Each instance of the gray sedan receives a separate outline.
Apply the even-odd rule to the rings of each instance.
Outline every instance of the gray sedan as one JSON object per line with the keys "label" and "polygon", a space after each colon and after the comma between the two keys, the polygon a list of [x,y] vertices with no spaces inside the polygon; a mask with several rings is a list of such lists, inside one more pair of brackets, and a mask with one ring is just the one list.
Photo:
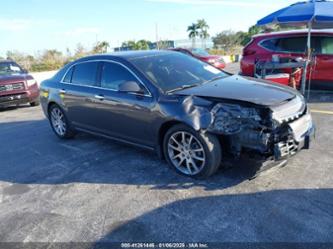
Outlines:
{"label": "gray sedan", "polygon": [[230,75],[194,58],[173,51],[146,51],[142,52],[130,52],[91,56],[80,59],[67,65],[52,78],[41,83],[41,101],[44,112],[49,119],[52,129],[59,138],[66,139],[73,137],[80,131],[109,138],[155,151],[163,158],[179,173],[196,178],[205,178],[216,172],[225,159],[239,157],[244,153],[256,153],[262,158],[278,161],[283,160],[303,149],[309,148],[310,138],[314,131],[313,123],[304,99],[298,92],[290,88],[236,75]]}

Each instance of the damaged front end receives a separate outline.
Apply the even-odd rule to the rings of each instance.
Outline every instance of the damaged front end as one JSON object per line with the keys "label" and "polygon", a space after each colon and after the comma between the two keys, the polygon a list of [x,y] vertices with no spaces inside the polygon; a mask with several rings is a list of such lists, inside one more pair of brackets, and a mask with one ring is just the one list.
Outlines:
{"label": "damaged front end", "polygon": [[239,157],[243,151],[256,152],[266,158],[274,157],[274,160],[279,160],[295,154],[298,150],[310,148],[309,147],[311,137],[314,133],[314,128],[310,114],[308,112],[307,107],[303,98],[298,96],[276,107],[270,107],[254,105],[247,103],[224,102],[220,103],[213,100],[209,100],[191,96],[183,102],[187,113],[192,117],[193,127],[197,130],[202,130],[222,136],[228,147],[228,152],[234,157]]}
{"label": "damaged front end", "polygon": [[257,151],[262,154],[268,154],[270,151],[270,144],[272,143],[273,125],[269,117],[269,112],[263,108],[259,109],[252,107],[246,107],[235,104],[220,103],[215,105],[211,111],[213,117],[211,125],[206,129],[210,132],[225,136],[229,143],[229,152],[236,157],[239,157],[243,149],[251,149]]}

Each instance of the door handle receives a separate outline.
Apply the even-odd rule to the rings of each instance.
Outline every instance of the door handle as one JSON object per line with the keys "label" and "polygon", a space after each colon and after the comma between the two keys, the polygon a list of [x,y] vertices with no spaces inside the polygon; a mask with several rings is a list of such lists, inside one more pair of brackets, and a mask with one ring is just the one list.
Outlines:
{"label": "door handle", "polygon": [[60,92],[58,93],[62,94],[66,94],[66,90],[62,89],[58,91]]}
{"label": "door handle", "polygon": [[104,100],[104,96],[102,95],[95,95],[94,98],[100,100],[100,101]]}

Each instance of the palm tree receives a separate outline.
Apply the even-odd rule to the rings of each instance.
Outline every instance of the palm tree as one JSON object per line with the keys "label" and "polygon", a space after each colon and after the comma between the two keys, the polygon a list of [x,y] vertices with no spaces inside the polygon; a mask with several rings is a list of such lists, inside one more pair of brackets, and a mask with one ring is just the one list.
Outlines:
{"label": "palm tree", "polygon": [[193,49],[195,47],[196,37],[198,37],[199,36],[198,25],[194,23],[191,24],[193,25],[188,26],[187,31],[188,33],[189,31],[189,38],[192,39],[192,45]]}
{"label": "palm tree", "polygon": [[197,21],[197,26],[199,30],[199,37],[200,37],[202,42],[202,46],[205,47],[205,43],[206,39],[210,36],[208,32],[209,26],[206,21],[205,19],[201,19]]}

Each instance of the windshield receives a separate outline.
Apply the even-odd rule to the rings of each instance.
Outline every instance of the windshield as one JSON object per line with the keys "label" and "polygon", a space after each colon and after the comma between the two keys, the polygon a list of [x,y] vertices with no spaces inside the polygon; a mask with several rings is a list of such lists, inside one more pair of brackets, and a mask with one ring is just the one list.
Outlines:
{"label": "windshield", "polygon": [[206,50],[202,49],[194,48],[196,49],[192,49],[191,51],[194,55],[201,56],[210,56],[210,55]]}
{"label": "windshield", "polygon": [[131,61],[142,73],[164,92],[169,92],[183,88],[194,87],[219,78],[228,76],[225,73],[216,68],[189,56],[179,53],[169,53],[167,54],[160,54],[131,59]]}
{"label": "windshield", "polygon": [[18,65],[14,62],[0,62],[0,75],[7,75],[18,74],[22,74],[23,72],[19,65]]}

